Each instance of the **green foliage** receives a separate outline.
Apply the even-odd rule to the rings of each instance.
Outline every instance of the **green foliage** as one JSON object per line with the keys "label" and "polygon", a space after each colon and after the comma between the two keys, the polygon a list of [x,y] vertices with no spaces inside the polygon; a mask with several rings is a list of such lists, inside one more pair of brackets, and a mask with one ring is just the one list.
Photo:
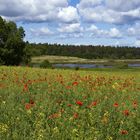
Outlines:
{"label": "green foliage", "polygon": [[0,58],[0,67],[3,63],[3,62]]}
{"label": "green foliage", "polygon": [[41,68],[48,68],[52,67],[52,65],[48,60],[44,60],[40,65]]}
{"label": "green foliage", "polygon": [[79,70],[80,69],[77,65],[77,67],[75,67],[75,70]]}
{"label": "green foliage", "polygon": [[15,23],[10,21],[8,22],[4,20],[0,17],[0,58],[4,65],[18,65],[22,62],[25,61],[25,63],[28,63],[30,59],[30,55],[28,54],[27,53],[25,45],[25,42],[23,40],[25,36],[25,33],[23,28],[21,27],[18,28],[16,24]]}
{"label": "green foliage", "polygon": [[123,69],[127,69],[128,68],[128,64],[123,62],[119,62],[121,63],[116,63],[115,66],[115,68]]}
{"label": "green foliage", "polygon": [[135,59],[140,58],[140,48],[124,46],[123,47],[119,46],[118,47],[110,46],[103,46],[97,45],[99,46],[90,45],[86,46],[82,45],[77,46],[73,45],[66,45],[54,44],[50,44],[44,43],[46,44],[40,44],[42,43],[37,44],[33,43],[35,44],[30,44],[30,49],[32,52],[32,56],[50,55],[65,56],[71,56],[83,58],[92,59],[127,59]]}

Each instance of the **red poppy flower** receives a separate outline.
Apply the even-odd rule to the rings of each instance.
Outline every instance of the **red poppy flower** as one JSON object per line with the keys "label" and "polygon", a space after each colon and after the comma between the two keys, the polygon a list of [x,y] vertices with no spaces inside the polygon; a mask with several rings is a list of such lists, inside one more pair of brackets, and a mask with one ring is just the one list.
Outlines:
{"label": "red poppy flower", "polygon": [[28,80],[28,84],[32,84],[32,81],[30,80]]}
{"label": "red poppy flower", "polygon": [[33,100],[31,98],[29,102],[30,104],[31,105],[33,106],[35,104]]}
{"label": "red poppy flower", "polygon": [[67,86],[66,89],[71,89],[71,86]]}
{"label": "red poppy flower", "polygon": [[80,106],[84,105],[82,104],[84,103],[80,101],[76,101],[76,104]]}
{"label": "red poppy flower", "polygon": [[88,104],[87,108],[91,108],[92,106],[96,106],[97,105],[97,101],[92,102],[89,106]]}
{"label": "red poppy flower", "polygon": [[68,104],[69,107],[73,106],[71,105],[73,104]]}
{"label": "red poppy flower", "polygon": [[124,110],[123,113],[126,117],[127,116],[130,114],[129,111],[130,110]]}
{"label": "red poppy flower", "polygon": [[23,88],[23,91],[26,91],[24,92],[28,91],[28,85],[26,83]]}
{"label": "red poppy flower", "polygon": [[118,107],[120,105],[118,103],[114,103],[113,105],[114,107]]}
{"label": "red poppy flower", "polygon": [[129,134],[128,133],[128,131],[126,130],[122,130],[119,132],[123,135]]}
{"label": "red poppy flower", "polygon": [[55,118],[59,118],[61,116],[57,113],[55,113],[51,115],[47,118],[51,119]]}
{"label": "red poppy flower", "polygon": [[78,113],[74,113],[73,117],[76,119],[77,117],[78,119]]}
{"label": "red poppy flower", "polygon": [[25,109],[28,110],[31,108],[31,104],[27,103],[25,105]]}
{"label": "red poppy flower", "polygon": [[76,81],[72,83],[73,86],[77,86],[78,84],[78,82]]}
{"label": "red poppy flower", "polygon": [[95,102],[91,102],[93,103],[90,105],[95,106],[97,105],[97,101],[93,101]]}
{"label": "red poppy flower", "polygon": [[138,104],[135,100],[133,103],[133,107],[136,108],[137,108]]}

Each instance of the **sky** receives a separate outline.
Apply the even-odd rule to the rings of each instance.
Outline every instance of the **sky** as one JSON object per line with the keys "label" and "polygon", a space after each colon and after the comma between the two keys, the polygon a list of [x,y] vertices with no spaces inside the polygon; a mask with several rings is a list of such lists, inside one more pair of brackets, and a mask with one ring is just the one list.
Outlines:
{"label": "sky", "polygon": [[104,45],[135,46],[140,47],[140,0],[0,0],[0,14],[4,19],[9,20],[16,22],[18,26],[22,26],[24,28],[26,36],[25,41],[40,43],[51,43],[70,44],[81,45],[79,44],[90,45],[88,44],[95,45]]}

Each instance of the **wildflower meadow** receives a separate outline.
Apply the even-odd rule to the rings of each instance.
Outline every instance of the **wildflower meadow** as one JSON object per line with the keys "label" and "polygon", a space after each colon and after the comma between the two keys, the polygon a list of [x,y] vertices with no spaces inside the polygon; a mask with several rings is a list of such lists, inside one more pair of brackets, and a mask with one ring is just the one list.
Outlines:
{"label": "wildflower meadow", "polygon": [[51,69],[27,68],[29,67],[0,67],[0,139],[3,140],[139,140],[140,138],[140,73],[137,71],[121,70],[123,71],[87,71],[81,70],[77,71],[73,70]]}

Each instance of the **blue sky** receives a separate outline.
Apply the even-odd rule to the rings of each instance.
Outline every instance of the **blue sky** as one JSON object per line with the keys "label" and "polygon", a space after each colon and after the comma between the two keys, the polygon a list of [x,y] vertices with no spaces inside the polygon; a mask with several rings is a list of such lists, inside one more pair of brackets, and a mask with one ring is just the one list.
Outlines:
{"label": "blue sky", "polygon": [[0,15],[7,20],[11,20],[16,22],[18,26],[23,26],[25,30],[26,35],[25,40],[31,42],[53,43],[68,44],[83,44],[90,45],[88,44],[97,45],[117,45],[124,46],[126,45],[131,46],[135,46],[140,47],[140,0],[23,0],[0,0]]}

